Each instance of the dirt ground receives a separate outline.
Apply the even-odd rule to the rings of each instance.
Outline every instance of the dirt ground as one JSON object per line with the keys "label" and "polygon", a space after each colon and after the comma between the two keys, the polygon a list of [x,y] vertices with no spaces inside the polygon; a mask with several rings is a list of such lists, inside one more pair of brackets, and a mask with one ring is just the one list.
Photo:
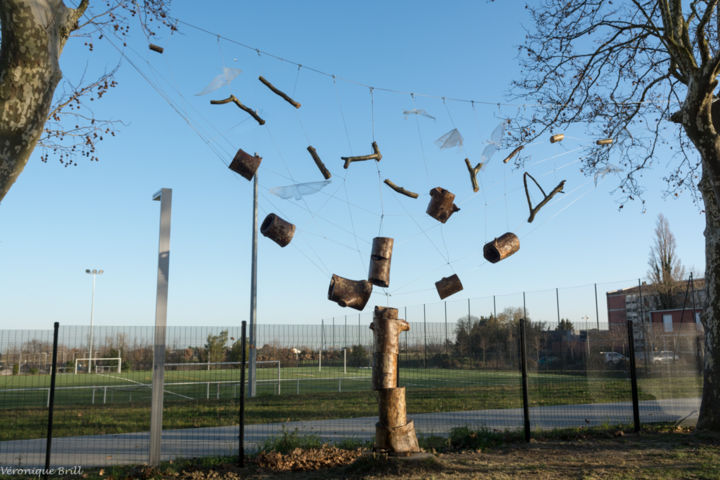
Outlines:
{"label": "dirt ground", "polygon": [[[233,465],[216,465],[211,468],[170,472],[135,472],[135,478],[164,478],[201,480],[210,479],[245,479],[252,480],[279,479],[298,480],[321,479],[454,479],[667,479],[720,479],[720,437],[699,437],[693,434],[627,434],[614,438],[598,438],[563,440],[542,440],[529,443],[513,443],[485,451],[470,451],[451,453],[436,453],[423,460],[414,461],[390,459],[360,450],[351,451],[325,447],[321,449],[297,450],[285,455],[271,453],[258,456],[242,470]],[[120,478],[106,475],[102,478]]]}

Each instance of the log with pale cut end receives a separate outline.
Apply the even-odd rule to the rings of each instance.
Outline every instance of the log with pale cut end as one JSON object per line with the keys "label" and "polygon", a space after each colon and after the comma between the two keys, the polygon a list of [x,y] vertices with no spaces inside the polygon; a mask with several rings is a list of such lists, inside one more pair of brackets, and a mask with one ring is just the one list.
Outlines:
{"label": "log with pale cut end", "polygon": [[390,271],[392,252],[394,240],[388,237],[377,237],[373,239],[371,254],[371,258],[368,276],[368,281],[377,286],[384,287],[388,287],[390,282]]}
{"label": "log with pale cut end", "polygon": [[400,455],[409,455],[420,451],[415,430],[413,421],[409,421],[406,425],[398,427],[390,428],[384,426],[379,423],[376,424],[376,432],[375,449],[387,451],[391,454]]}
{"label": "log with pale cut end", "polygon": [[350,280],[340,276],[333,274],[331,280],[328,291],[328,299],[337,303],[343,307],[350,307],[359,310],[363,310],[369,299],[372,292],[372,284],[365,280]]}
{"label": "log with pale cut end", "polygon": [[559,142],[563,140],[564,138],[564,134],[555,134],[550,137],[550,142],[553,143]]}
{"label": "log with pale cut end", "polygon": [[427,208],[426,213],[442,223],[446,223],[446,222],[452,214],[460,210],[453,202],[456,195],[440,187],[434,187],[430,192],[431,199]]}
{"label": "log with pale cut end", "polygon": [[307,149],[314,161],[316,165],[321,172],[323,176],[326,180],[331,178],[331,174],[322,161],[317,153],[316,149],[312,146],[308,146]]}
{"label": "log with pale cut end", "polygon": [[492,263],[496,263],[504,259],[517,252],[521,246],[518,238],[515,234],[508,232],[486,244],[483,249],[483,254],[486,260]]}
{"label": "log with pale cut end", "polygon": [[373,390],[378,390],[398,387],[397,386],[397,371],[398,353],[387,353],[373,352],[372,377],[372,382]]}
{"label": "log with pale cut end", "polygon": [[156,52],[161,54],[164,52],[164,48],[160,46],[150,43],[149,45],[149,49]]}
{"label": "log with pale cut end", "polygon": [[612,144],[614,140],[611,138],[607,138],[605,139],[601,139],[596,141],[596,144],[599,145],[608,145]]}
{"label": "log with pale cut end", "polygon": [[405,387],[394,388],[378,390],[379,418],[379,423],[385,427],[391,428],[403,426],[407,424],[406,409],[406,396]]}
{"label": "log with pale cut end", "polygon": [[256,155],[250,155],[241,149],[239,149],[228,168],[239,174],[248,180],[252,180],[263,158]]}
{"label": "log with pale cut end", "polygon": [[374,352],[378,353],[399,354],[399,337],[400,333],[410,330],[409,322],[397,318],[398,313],[397,309],[386,307],[379,307],[375,307],[373,322],[369,327],[373,330],[374,342]]}
{"label": "log with pale cut end", "polygon": [[261,226],[261,234],[271,239],[282,247],[287,246],[291,241],[294,235],[296,229],[295,225],[285,220],[273,213],[270,213],[264,220]]}
{"label": "log with pale cut end", "polygon": [[447,277],[443,277],[442,279],[435,283],[436,288],[441,300],[456,293],[464,289],[463,288],[462,284],[457,274]]}

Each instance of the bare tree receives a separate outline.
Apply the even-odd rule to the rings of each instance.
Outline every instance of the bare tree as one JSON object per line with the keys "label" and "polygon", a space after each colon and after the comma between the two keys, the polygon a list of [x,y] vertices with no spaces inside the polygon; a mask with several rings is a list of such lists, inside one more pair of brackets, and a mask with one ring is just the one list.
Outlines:
{"label": "bare tree", "polygon": [[[720,310],[720,105],[715,94],[720,63],[718,0],[634,0],[618,1],[596,0],[545,0],[527,3],[534,24],[518,52],[524,75],[513,86],[516,95],[532,102],[533,108],[519,114],[515,121],[513,140],[521,145],[580,123],[597,139],[611,139],[588,147],[583,157],[583,171],[589,175],[621,170],[618,191],[624,200],[642,195],[640,177],[644,170],[657,164],[664,169],[668,193],[677,194],[684,189],[704,204],[706,252],[706,285],[709,302],[701,319],[706,333],[703,395],[697,428],[720,432]],[[661,144],[666,144],[672,153],[658,161]]]}
{"label": "bare tree", "polygon": [[[77,157],[83,156],[96,161],[95,143],[107,135],[114,135],[113,122],[97,120],[83,100],[101,98],[108,89],[114,87],[113,72],[102,75],[98,79],[77,84],[67,83],[55,94],[62,76],[58,60],[70,36],[85,36],[84,45],[92,52],[94,39],[100,39],[107,33],[121,38],[128,34],[131,20],[136,21],[147,37],[154,35],[151,25],[153,21],[174,28],[167,18],[167,10],[170,0],[109,0],[101,1],[80,0],[76,8],[67,7],[62,0],[1,0],[0,5],[0,26],[2,35],[0,47],[0,202],[3,199],[24,168],[38,141],[46,149],[41,159],[46,162],[49,155],[56,155],[64,165],[76,164]],[[90,11],[91,3],[96,4],[100,11]]]}
{"label": "bare tree", "polygon": [[659,308],[675,308],[675,295],[682,288],[678,285],[682,280],[686,272],[676,253],[676,243],[675,238],[669,227],[669,223],[663,215],[659,214],[656,224],[654,241],[650,249],[648,278],[658,293]]}

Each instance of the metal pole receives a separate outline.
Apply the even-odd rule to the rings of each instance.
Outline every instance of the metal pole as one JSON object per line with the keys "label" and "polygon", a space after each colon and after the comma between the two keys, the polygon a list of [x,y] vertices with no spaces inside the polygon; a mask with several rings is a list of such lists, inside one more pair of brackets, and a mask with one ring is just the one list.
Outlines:
{"label": "metal pole", "polygon": [[637,377],[636,364],[635,360],[634,339],[632,320],[627,319],[627,325],[629,348],[631,383],[632,405],[633,410],[634,430],[636,433],[640,431],[639,402],[638,394]]}
{"label": "metal pole", "polygon": [[560,316],[559,301],[559,290],[560,289],[556,288],[556,303],[557,317],[558,327],[560,324],[561,320]]}
{"label": "metal pole", "polygon": [[163,188],[153,196],[153,200],[161,202],[160,218],[157,285],[154,342],[151,414],[149,464],[153,466],[159,465],[161,457],[161,443],[163,408],[164,374],[168,292],[171,218],[172,189]]}
{"label": "metal pole", "polygon": [[251,288],[250,308],[249,355],[249,366],[248,373],[249,391],[250,397],[255,397],[256,393],[256,340],[257,300],[257,248],[258,220],[258,175],[256,171],[254,176],[253,189],[253,217],[252,240]]}
{"label": "metal pole", "polygon": [[50,467],[51,451],[53,422],[54,402],[55,385],[56,381],[57,359],[58,336],[59,322],[54,322],[53,343],[51,382],[49,395],[48,416],[47,436],[45,462],[45,477],[47,480]]}
{"label": "metal pole", "polygon": [[332,349],[334,352],[335,348],[335,317],[332,317],[332,329],[331,333],[332,341]]}
{"label": "metal pole", "polygon": [[645,324],[644,319],[644,306],[642,298],[642,284],[641,279],[638,279],[640,310],[641,312],[639,320],[639,325],[643,331],[644,351],[644,355],[645,371],[647,374],[649,367],[649,362],[648,341],[649,333]]}
{"label": "metal pole", "polygon": [[361,314],[358,314],[358,345],[361,345]]}
{"label": "metal pole", "polygon": [[444,309],[445,329],[445,352],[447,355],[448,345],[448,332],[447,311],[447,301],[444,301]]}
{"label": "metal pole", "polygon": [[595,296],[596,318],[597,329],[599,332],[599,313],[598,304],[597,287],[597,283],[594,284]]}
{"label": "metal pole", "polygon": [[240,391],[239,427],[239,445],[238,449],[239,459],[239,466],[244,468],[244,424],[245,402],[245,379],[246,357],[246,330],[247,322],[242,320],[241,327],[241,368]]}
{"label": "metal pole", "polygon": [[426,307],[424,303],[423,306],[423,314],[424,336],[424,368],[427,368],[427,339],[426,318]]}
{"label": "metal pole", "polygon": [[497,318],[496,305],[496,298],[494,294],[493,297],[493,314],[494,318]]}
{"label": "metal pole", "polygon": [[529,409],[528,386],[527,370],[526,347],[526,317],[525,296],[525,292],[523,292],[523,317],[520,323],[521,360],[522,382],[523,406],[524,432],[526,442],[530,442],[530,426]]}
{"label": "metal pole", "polygon": [[96,274],[92,274],[92,288],[91,305],[90,328],[89,348],[88,373],[92,373],[93,343],[93,328],[94,306],[94,301],[96,278]]}

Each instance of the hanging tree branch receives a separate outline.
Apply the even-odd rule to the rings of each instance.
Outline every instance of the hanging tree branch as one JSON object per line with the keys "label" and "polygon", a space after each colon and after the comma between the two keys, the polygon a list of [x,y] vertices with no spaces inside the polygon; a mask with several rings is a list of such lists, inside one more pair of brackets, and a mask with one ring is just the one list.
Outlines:
{"label": "hanging tree branch", "polygon": [[331,179],[331,174],[322,161],[318,155],[316,149],[312,146],[308,146],[307,149],[321,173],[322,173],[325,179]]}
{"label": "hanging tree branch", "polygon": [[404,188],[397,185],[389,179],[384,179],[384,183],[394,190],[399,193],[407,196],[411,198],[417,199],[418,198],[418,194],[414,192],[407,190]]}
{"label": "hanging tree branch", "polygon": [[472,167],[470,162],[468,158],[465,158],[465,163],[469,172],[472,184],[474,193],[475,192],[479,191],[479,188],[476,176],[481,168],[482,168],[483,164],[482,162],[478,163],[475,167]]}
{"label": "hanging tree branch", "polygon": [[357,156],[341,157],[341,159],[345,161],[343,169],[347,169],[352,162],[360,161],[375,160],[379,162],[382,159],[382,155],[379,150],[378,146],[376,142],[372,142],[372,146],[374,153],[372,154],[361,156]]}
{"label": "hanging tree branch", "polygon": [[503,163],[507,163],[517,154],[522,150],[523,150],[524,146],[522,145],[520,145],[511,152],[503,161]]}
{"label": "hanging tree branch", "polygon": [[[532,175],[527,172],[524,172],[523,177],[523,181],[530,214],[528,219],[528,223],[531,223],[539,210],[552,199],[552,197],[558,193],[561,193],[564,187],[566,180],[563,180],[547,195],[542,188]],[[545,198],[534,207],[532,205],[527,184],[527,176],[536,184]]]}
{"label": "hanging tree branch", "polygon": [[253,110],[243,104],[232,94],[228,98],[221,100],[210,100],[211,105],[215,105],[226,104],[231,102],[235,103],[238,107],[253,117],[257,121],[259,125],[264,125],[265,121]]}
{"label": "hanging tree branch", "polygon": [[262,76],[259,76],[259,80],[265,85],[274,93],[278,95],[297,109],[301,108],[301,104],[297,102],[280,90],[278,89]]}

